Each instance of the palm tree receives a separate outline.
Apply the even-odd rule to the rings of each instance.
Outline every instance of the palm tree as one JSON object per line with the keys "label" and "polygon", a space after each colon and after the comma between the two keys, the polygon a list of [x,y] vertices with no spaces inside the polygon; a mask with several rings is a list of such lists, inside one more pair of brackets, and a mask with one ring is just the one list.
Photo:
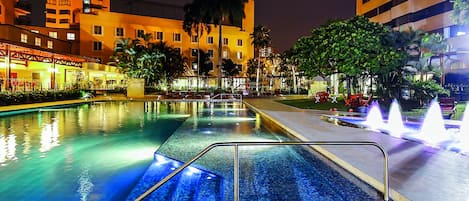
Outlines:
{"label": "palm tree", "polygon": [[229,23],[233,23],[237,20],[241,19],[245,17],[244,7],[248,0],[194,0],[192,3],[192,8],[200,11],[196,12],[200,17],[200,19],[204,19],[204,22],[209,22],[213,24],[219,28],[218,53],[218,89],[221,89],[221,75],[223,66],[222,63],[222,23],[228,21]]}
{"label": "palm tree", "polygon": [[234,82],[234,76],[235,76],[239,75],[240,71],[240,69],[238,65],[234,63],[231,59],[223,59],[223,63],[224,69],[226,73],[230,78],[231,76],[232,92],[233,94],[234,92],[234,87],[235,89]]}
{"label": "palm tree", "polygon": [[258,62],[259,62],[257,70],[256,81],[256,90],[259,96],[259,85],[260,65],[260,55],[261,57],[260,51],[265,48],[269,45],[271,44],[271,39],[270,32],[271,30],[265,26],[261,25],[259,25],[254,28],[254,32],[250,34],[252,41],[253,46],[258,50]]}
{"label": "palm tree", "polygon": [[184,16],[183,27],[184,31],[188,33],[188,35],[192,37],[194,31],[195,31],[197,39],[197,79],[196,90],[198,91],[199,87],[200,65],[200,36],[202,36],[205,31],[209,34],[211,30],[210,20],[200,14],[200,9],[198,9],[193,5],[195,4],[187,4],[184,6],[184,10],[185,14]]}

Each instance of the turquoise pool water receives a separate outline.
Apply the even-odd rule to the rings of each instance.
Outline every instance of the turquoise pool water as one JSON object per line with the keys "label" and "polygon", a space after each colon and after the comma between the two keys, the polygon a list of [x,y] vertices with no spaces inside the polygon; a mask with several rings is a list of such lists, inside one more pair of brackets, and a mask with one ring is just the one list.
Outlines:
{"label": "turquoise pool water", "polygon": [[159,105],[158,111],[147,109],[151,103],[139,102],[103,102],[56,109],[48,108],[40,111],[0,118],[0,195],[0,200],[7,201],[56,200],[60,201],[71,200],[123,200],[144,172],[148,165],[152,161],[154,152],[182,123],[189,116],[180,111],[172,110],[164,104]]}
{"label": "turquoise pool water", "polygon": [[[237,141],[284,141],[293,140],[271,127],[264,125],[260,117],[240,103],[233,103],[135,102],[103,102],[62,108],[47,108],[40,111],[0,118],[0,197],[0,201],[27,200],[47,201],[52,200],[107,201],[132,200],[148,187],[154,184],[155,177],[162,178],[180,163],[154,160],[159,155],[180,161],[187,161],[209,144],[216,142]],[[241,200],[381,200],[380,193],[329,162],[325,162],[320,156],[314,156],[306,147],[280,147],[263,146],[240,148],[240,157],[241,173],[240,178]],[[194,165],[202,174],[191,174],[185,173],[170,182],[171,186],[152,194],[151,200],[233,200],[233,173],[232,169],[233,155],[233,148],[224,147],[210,152]],[[210,184],[207,180],[216,181]]]}

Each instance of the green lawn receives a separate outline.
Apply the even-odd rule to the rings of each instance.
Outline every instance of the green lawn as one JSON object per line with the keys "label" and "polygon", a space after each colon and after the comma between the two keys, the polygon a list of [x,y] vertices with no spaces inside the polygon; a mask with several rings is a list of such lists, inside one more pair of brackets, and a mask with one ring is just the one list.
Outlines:
{"label": "green lawn", "polygon": [[[323,103],[314,103],[314,99],[305,99],[283,100],[278,100],[278,102],[295,107],[303,109],[329,110],[335,108],[339,111],[347,111],[350,109],[349,108],[345,106],[343,99],[338,98],[338,103],[334,103],[334,104],[329,102]],[[423,108],[421,109],[414,109],[410,111],[407,111],[403,112],[403,115],[408,117],[423,118],[426,112],[427,112],[427,108]],[[456,120],[461,120],[464,111],[466,106],[466,102],[461,102],[456,105],[456,112],[451,119]]]}

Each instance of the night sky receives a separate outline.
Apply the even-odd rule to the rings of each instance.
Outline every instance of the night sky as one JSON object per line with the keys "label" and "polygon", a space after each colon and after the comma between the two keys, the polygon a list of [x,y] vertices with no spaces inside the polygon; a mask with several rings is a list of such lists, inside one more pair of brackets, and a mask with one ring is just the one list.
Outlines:
{"label": "night sky", "polygon": [[295,41],[302,36],[309,35],[311,29],[319,26],[323,24],[329,19],[343,19],[351,17],[355,15],[356,0],[292,0],[288,1],[270,0],[255,0],[255,25],[264,25],[271,28],[272,42],[273,47],[280,53],[292,47]]}
{"label": "night sky", "polygon": [[[351,17],[355,15],[356,0],[292,0],[288,1],[274,0],[255,0],[255,25],[264,25],[271,28],[272,42],[273,47],[279,52],[281,52],[292,47],[295,41],[302,36],[308,35],[312,29],[323,24],[329,19],[343,19]],[[180,6],[193,1],[191,0],[146,0],[145,2],[155,2]],[[118,6],[122,8],[123,6]]]}

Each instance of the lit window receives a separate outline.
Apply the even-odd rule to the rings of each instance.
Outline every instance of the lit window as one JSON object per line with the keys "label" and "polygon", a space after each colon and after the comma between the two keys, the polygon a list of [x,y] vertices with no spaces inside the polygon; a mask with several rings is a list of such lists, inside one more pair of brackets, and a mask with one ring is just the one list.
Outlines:
{"label": "lit window", "polygon": [[116,29],[115,36],[119,37],[123,37],[124,35],[124,28],[120,27],[117,27]]}
{"label": "lit window", "polygon": [[145,34],[144,30],[139,29],[137,30],[136,31],[136,37],[143,38]]}
{"label": "lit window", "polygon": [[198,36],[191,36],[191,42],[193,43],[197,43],[198,41]]}
{"label": "lit window", "polygon": [[214,44],[214,40],[213,36],[208,36],[207,39],[207,44]]}
{"label": "lit window", "polygon": [[93,50],[96,51],[101,51],[102,49],[102,42],[100,41],[93,41]]}
{"label": "lit window", "polygon": [[37,30],[31,30],[31,32],[35,33],[39,33],[39,31]]}
{"label": "lit window", "polygon": [[52,49],[53,47],[53,42],[52,41],[48,41],[47,44],[47,48]]}
{"label": "lit window", "polygon": [[75,40],[76,38],[75,37],[75,33],[67,33],[67,40]]}
{"label": "lit window", "polygon": [[53,38],[57,38],[57,32],[49,32],[49,37]]}
{"label": "lit window", "polygon": [[41,46],[41,38],[37,38],[36,36],[35,41],[35,45],[37,46]]}
{"label": "lit window", "polygon": [[177,42],[181,42],[181,34],[179,33],[174,33],[173,36],[173,41]]}
{"label": "lit window", "polygon": [[227,39],[229,38],[223,38],[223,45],[228,45],[229,40]]}
{"label": "lit window", "polygon": [[102,26],[96,25],[94,25],[93,28],[93,34],[98,35],[102,35],[103,29],[102,31]]}
{"label": "lit window", "polygon": [[227,50],[223,50],[222,55],[222,57],[226,59],[227,57],[228,59],[228,51]]}
{"label": "lit window", "polygon": [[193,62],[192,65],[192,69],[195,71],[197,71],[198,65],[197,67],[197,62]]}
{"label": "lit window", "polygon": [[210,49],[209,49],[207,53],[208,53],[209,57],[212,58],[214,57],[214,50]]}
{"label": "lit window", "polygon": [[243,46],[243,40],[239,39],[237,41],[237,46]]}
{"label": "lit window", "polygon": [[243,60],[243,55],[241,51],[238,51],[237,54],[237,59],[241,60],[242,58]]}
{"label": "lit window", "polygon": [[26,43],[28,42],[28,35],[21,33],[21,42]]}
{"label": "lit window", "polygon": [[198,50],[196,49],[191,49],[191,56],[193,57],[197,57],[198,53]]}
{"label": "lit window", "polygon": [[163,41],[164,40],[163,36],[163,32],[155,32],[155,36],[156,40]]}

